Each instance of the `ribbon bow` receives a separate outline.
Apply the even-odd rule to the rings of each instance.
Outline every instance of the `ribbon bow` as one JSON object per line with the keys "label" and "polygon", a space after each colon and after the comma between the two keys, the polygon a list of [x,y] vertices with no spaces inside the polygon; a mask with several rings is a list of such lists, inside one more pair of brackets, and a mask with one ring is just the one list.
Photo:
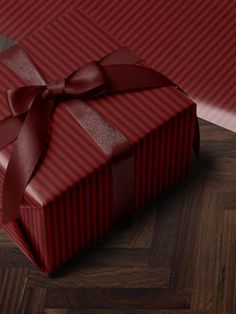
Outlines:
{"label": "ribbon bow", "polygon": [[[7,98],[12,116],[3,120],[0,124],[0,134],[4,134],[1,139],[0,144],[0,150],[17,138],[9,162],[6,172],[3,186],[2,215],[3,224],[11,219],[17,217],[19,213],[19,208],[25,189],[29,182],[47,140],[49,126],[52,113],[54,108],[60,101],[69,98],[80,98],[84,99],[108,93],[112,93],[162,87],[173,86],[180,88],[165,76],[160,73],[142,65],[138,65],[139,58],[128,50],[126,47],[110,54],[98,61],[94,61],[79,68],[67,77],[48,84],[27,86],[7,91]],[[14,185],[14,198],[11,194]]]}

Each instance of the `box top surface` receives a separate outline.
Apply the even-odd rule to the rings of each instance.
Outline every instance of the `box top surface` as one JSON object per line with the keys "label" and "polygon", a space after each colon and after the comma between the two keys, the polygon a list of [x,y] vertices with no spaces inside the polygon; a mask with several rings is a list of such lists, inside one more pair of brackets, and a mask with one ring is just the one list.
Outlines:
{"label": "box top surface", "polygon": [[[64,106],[57,106],[52,118],[51,129],[47,147],[27,188],[23,202],[24,205],[32,205],[43,206],[57,197],[75,183],[105,164],[107,160],[96,144],[65,109]],[[47,80],[52,81],[66,76],[80,66],[90,61],[99,59],[114,50],[119,48],[120,44],[108,35],[77,9],[59,18],[21,42],[21,46],[25,49]],[[135,143],[153,130],[161,126],[178,114],[195,105],[194,103],[175,88],[163,88],[129,93],[118,94],[97,100],[89,100],[88,103],[104,117],[118,128],[128,139],[131,143]],[[0,61],[0,91],[0,121],[10,114],[3,92],[9,88],[22,86],[21,80],[3,64]],[[12,148],[12,144],[8,147],[0,152],[0,167],[6,169]]]}

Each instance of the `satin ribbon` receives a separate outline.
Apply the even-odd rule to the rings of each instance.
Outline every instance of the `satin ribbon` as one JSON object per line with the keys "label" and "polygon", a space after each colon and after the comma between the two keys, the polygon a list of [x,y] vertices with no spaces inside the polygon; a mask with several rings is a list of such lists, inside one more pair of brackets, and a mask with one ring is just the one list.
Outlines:
{"label": "satin ribbon", "polygon": [[[125,91],[130,91],[154,88],[168,87],[173,86],[180,89],[178,86],[162,74],[142,65],[136,63],[140,60],[127,49],[123,48],[110,54],[104,58],[98,61],[94,61],[79,68],[67,77],[48,84],[43,84],[39,77],[39,85],[24,86],[11,90],[7,90],[7,98],[9,106],[11,112],[11,116],[0,122],[0,131],[1,137],[0,146],[0,150],[16,139],[6,172],[3,186],[2,209],[2,223],[6,223],[19,216],[19,209],[23,195],[41,155],[43,149],[47,140],[51,116],[56,105],[71,98],[83,100],[93,97]],[[23,70],[23,75],[25,74],[27,79],[27,69]],[[14,186],[14,197],[12,197],[12,189]],[[196,134],[195,144],[199,137]],[[196,153],[198,148],[196,144]]]}

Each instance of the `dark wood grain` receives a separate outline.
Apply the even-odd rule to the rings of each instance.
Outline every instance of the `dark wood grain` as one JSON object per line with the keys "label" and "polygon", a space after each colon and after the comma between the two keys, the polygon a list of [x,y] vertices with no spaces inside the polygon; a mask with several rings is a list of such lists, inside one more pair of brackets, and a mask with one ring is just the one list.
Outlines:
{"label": "dark wood grain", "polygon": [[[50,278],[46,277],[33,267],[15,245],[0,231],[0,295],[1,313],[23,313],[72,314],[78,313],[89,314],[230,314],[236,314],[236,134],[201,120],[201,157],[199,161],[193,160],[191,174],[180,182],[177,186],[154,201],[136,215],[133,220],[118,227],[110,232],[92,247],[78,255]],[[1,45],[1,50],[9,44],[5,37]]]}

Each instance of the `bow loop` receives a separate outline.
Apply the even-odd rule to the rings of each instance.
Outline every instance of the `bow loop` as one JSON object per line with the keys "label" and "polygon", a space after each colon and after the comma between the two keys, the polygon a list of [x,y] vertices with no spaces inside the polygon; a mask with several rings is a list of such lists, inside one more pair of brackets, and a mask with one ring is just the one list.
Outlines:
{"label": "bow loop", "polygon": [[89,93],[90,97],[99,94],[103,92],[107,89],[108,85],[108,81],[104,71],[101,65],[97,61],[93,61],[81,67],[72,73],[66,80],[65,93],[74,96],[82,95],[88,93]]}
{"label": "bow loop", "polygon": [[12,116],[18,116],[29,111],[34,100],[38,94],[38,93],[42,93],[45,88],[45,86],[26,86],[15,89],[11,89],[6,92],[9,108],[12,114]]}

